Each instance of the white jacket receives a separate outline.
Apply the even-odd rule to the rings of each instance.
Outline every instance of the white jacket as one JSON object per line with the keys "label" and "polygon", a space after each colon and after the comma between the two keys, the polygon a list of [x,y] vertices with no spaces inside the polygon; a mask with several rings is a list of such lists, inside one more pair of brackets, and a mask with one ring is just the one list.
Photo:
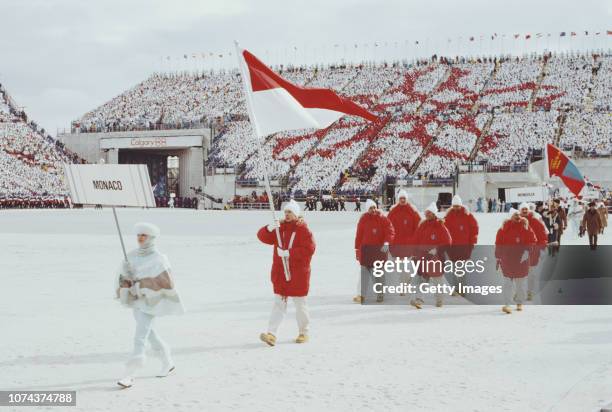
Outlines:
{"label": "white jacket", "polygon": [[[144,312],[154,316],[175,315],[184,313],[185,311],[179,295],[176,290],[171,274],[170,264],[166,256],[153,248],[147,254],[143,253],[141,249],[135,249],[128,254],[130,273],[122,263],[115,284],[116,296],[123,305],[133,308],[137,308]],[[135,283],[132,287],[121,287],[121,279],[128,279]]]}

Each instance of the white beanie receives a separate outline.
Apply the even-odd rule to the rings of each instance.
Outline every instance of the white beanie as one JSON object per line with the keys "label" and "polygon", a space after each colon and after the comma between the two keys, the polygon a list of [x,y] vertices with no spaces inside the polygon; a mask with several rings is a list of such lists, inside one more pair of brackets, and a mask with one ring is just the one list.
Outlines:
{"label": "white beanie", "polygon": [[508,212],[509,217],[512,217],[514,214],[519,212],[518,210],[514,208],[510,208],[510,210]]}
{"label": "white beanie", "polygon": [[463,205],[461,197],[458,195],[454,195],[452,199],[452,206],[461,206]]}
{"label": "white beanie", "polygon": [[157,226],[150,223],[140,222],[142,223],[139,223],[135,224],[134,229],[137,235],[141,235],[139,234],[146,235],[152,237],[156,237],[160,235],[160,230]]}
{"label": "white beanie", "polygon": [[407,200],[408,200],[408,196],[407,192],[403,189],[399,190],[399,191],[397,195],[397,199],[399,199],[403,197]]}
{"label": "white beanie", "polygon": [[365,211],[369,211],[371,207],[377,207],[376,203],[371,199],[367,199],[365,203]]}
{"label": "white beanie", "polygon": [[291,211],[296,217],[300,216],[300,207],[298,203],[293,199],[291,199],[284,207],[283,211]]}
{"label": "white beanie", "polygon": [[426,211],[430,211],[431,212],[435,215],[438,211],[438,210],[437,206],[435,202],[432,202],[426,209]]}
{"label": "white beanie", "polygon": [[522,202],[519,206],[518,210],[520,211],[521,210],[524,208],[528,209],[529,211],[530,209],[529,204],[525,202]]}

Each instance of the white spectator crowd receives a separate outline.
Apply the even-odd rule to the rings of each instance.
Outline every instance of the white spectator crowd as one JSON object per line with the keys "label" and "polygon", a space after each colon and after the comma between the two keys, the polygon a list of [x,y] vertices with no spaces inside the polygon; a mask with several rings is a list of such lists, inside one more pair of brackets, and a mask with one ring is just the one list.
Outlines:
{"label": "white spectator crowd", "polygon": [[27,121],[26,115],[11,105],[10,100],[4,88],[0,84],[0,199],[4,208],[10,202],[11,206],[17,207],[23,202],[41,202],[45,203],[53,199],[62,198],[67,195],[67,189],[63,179],[63,171],[62,164],[80,161],[77,156],[63,148],[61,144],[48,136],[33,123]]}
{"label": "white spectator crowd", "polygon": [[[546,142],[557,142],[561,147],[579,149],[589,155],[610,155],[612,151],[612,125],[610,114],[612,95],[612,56],[581,53],[564,53],[497,58],[432,58],[409,65],[404,63],[373,65],[286,68],[277,70],[288,80],[304,86],[330,88],[366,107],[379,116],[380,122],[369,124],[360,119],[344,118],[325,131],[301,130],[269,136],[262,142],[266,168],[272,179],[286,178],[294,191],[325,190],[361,191],[378,190],[385,179],[410,177],[447,178],[454,173],[457,162],[472,161],[498,166],[525,164],[533,150],[541,149]],[[215,127],[216,133],[208,160],[210,166],[237,168],[241,180],[260,180],[263,171],[256,152],[259,144],[253,136],[244,105],[240,75],[235,70],[197,74],[156,74],[73,122],[73,130],[83,132],[164,128]],[[15,117],[6,99],[0,99],[0,166],[3,172],[0,193],[66,193],[58,165],[70,156],[55,143],[26,122]]]}

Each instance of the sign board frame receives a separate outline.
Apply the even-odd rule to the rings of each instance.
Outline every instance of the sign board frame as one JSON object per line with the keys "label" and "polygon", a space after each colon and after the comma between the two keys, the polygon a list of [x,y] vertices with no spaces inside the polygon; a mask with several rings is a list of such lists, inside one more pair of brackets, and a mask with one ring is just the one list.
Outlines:
{"label": "sign board frame", "polygon": [[71,198],[73,204],[114,206],[141,207],[155,208],[156,204],[149,176],[147,165],[111,165],[89,164],[84,165],[70,164],[65,164],[64,168],[66,180],[69,187]]}

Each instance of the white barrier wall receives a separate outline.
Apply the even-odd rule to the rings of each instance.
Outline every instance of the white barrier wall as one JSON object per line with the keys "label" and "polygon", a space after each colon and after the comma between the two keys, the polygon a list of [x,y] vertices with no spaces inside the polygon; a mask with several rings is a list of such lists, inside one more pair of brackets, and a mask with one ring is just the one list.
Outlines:
{"label": "white barrier wall", "polygon": [[[452,187],[407,187],[403,188],[408,194],[409,201],[416,206],[419,211],[422,211],[429,206],[432,202],[436,202],[438,199],[438,194],[442,192],[448,192],[452,193]],[[401,188],[397,187],[396,192]]]}
{"label": "white barrier wall", "polygon": [[216,198],[222,198],[224,202],[226,202],[233,199],[235,191],[235,184],[236,174],[217,174],[206,176],[205,179],[204,192]]}

